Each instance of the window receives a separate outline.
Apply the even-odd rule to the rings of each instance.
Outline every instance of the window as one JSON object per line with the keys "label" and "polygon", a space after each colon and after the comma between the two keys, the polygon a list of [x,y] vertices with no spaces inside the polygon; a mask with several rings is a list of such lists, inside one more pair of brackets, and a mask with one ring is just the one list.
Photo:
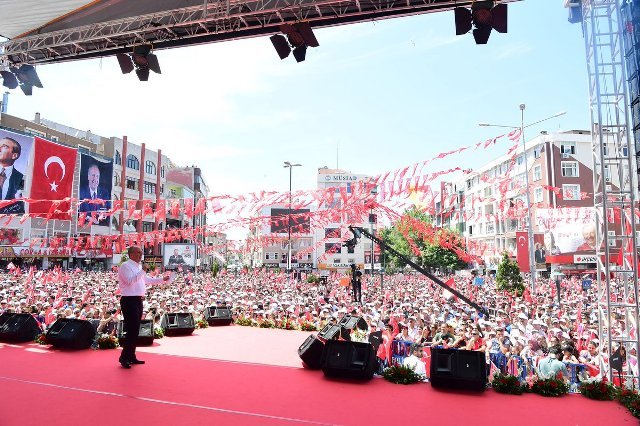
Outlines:
{"label": "window", "polygon": [[156,184],[154,183],[149,182],[145,181],[144,184],[144,192],[147,194],[155,194],[156,192]]}
{"label": "window", "polygon": [[609,235],[608,242],[608,246],[611,247],[615,247],[617,244],[617,242],[615,238],[616,236],[616,232],[614,231],[608,231],[608,237]]}
{"label": "window", "polygon": [[325,238],[339,238],[341,237],[340,230],[337,228],[326,228],[325,231]]}
{"label": "window", "polygon": [[541,167],[540,165],[536,165],[533,169],[533,181],[537,181],[542,179],[541,172]]}
{"label": "window", "polygon": [[278,252],[274,252],[273,255],[273,259],[276,260],[279,258],[279,254]]}
{"label": "window", "polygon": [[153,231],[153,226],[154,224],[150,222],[143,222],[142,227],[142,231],[145,232],[149,232]]}
{"label": "window", "polygon": [[161,166],[161,178],[164,178],[165,176],[165,167],[163,166]]}
{"label": "window", "polygon": [[341,248],[339,243],[325,243],[325,253],[340,253],[340,250]]}
{"label": "window", "polygon": [[113,177],[114,186],[120,186],[120,179],[117,173],[114,173],[114,179]]}
{"label": "window", "polygon": [[138,158],[135,156],[130,154],[127,158],[127,167],[135,170],[139,170],[140,168],[140,164]]}
{"label": "window", "polygon": [[561,168],[562,176],[565,177],[579,177],[578,166],[578,162],[574,161],[562,161],[561,164]]}
{"label": "window", "polygon": [[524,163],[524,157],[523,155],[519,155],[516,159],[517,166],[518,165],[520,165]]}
{"label": "window", "polygon": [[576,153],[576,148],[575,143],[574,143],[565,142],[561,144],[561,154],[575,155]]}
{"label": "window", "polygon": [[351,264],[355,264],[355,259],[351,258],[347,260],[347,263]]}
{"label": "window", "polygon": [[271,254],[272,253],[266,252],[265,255],[265,260],[270,260]]}
{"label": "window", "polygon": [[340,258],[334,258],[333,261],[334,264],[339,264],[340,262]]}
{"label": "window", "polygon": [[611,178],[610,168],[609,165],[604,165],[604,172],[605,180],[606,182],[610,182]]}
{"label": "window", "polygon": [[534,147],[534,158],[536,159],[540,158],[541,154],[541,149],[540,147],[536,147],[535,149]]}
{"label": "window", "polygon": [[156,164],[149,160],[147,160],[145,164],[145,173],[153,175],[156,175]]}
{"label": "window", "polygon": [[161,187],[161,195],[164,195],[164,184],[162,184]]}
{"label": "window", "polygon": [[566,185],[562,185],[562,190],[563,198],[566,200],[580,200],[580,185],[568,184],[564,184]]}
{"label": "window", "polygon": [[355,247],[351,246],[353,247],[347,247],[347,252],[348,254],[352,254],[355,253]]}
{"label": "window", "polygon": [[534,202],[538,203],[543,201],[543,192],[542,188],[535,188],[534,191]]}
{"label": "window", "polygon": [[115,153],[115,159],[114,161],[116,165],[121,165],[122,163],[121,155],[119,151],[116,150]]}
{"label": "window", "polygon": [[170,197],[173,198],[177,198],[177,193],[175,189],[173,188],[171,188],[170,191]]}
{"label": "window", "polygon": [[135,190],[139,187],[138,186],[137,180],[133,178],[127,177],[126,180],[126,188],[128,189]]}

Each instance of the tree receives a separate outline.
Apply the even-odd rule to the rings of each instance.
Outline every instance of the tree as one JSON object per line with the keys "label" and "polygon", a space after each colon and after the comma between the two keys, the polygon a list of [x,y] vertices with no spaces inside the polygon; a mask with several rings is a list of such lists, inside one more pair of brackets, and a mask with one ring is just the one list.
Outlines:
{"label": "tree", "polygon": [[[423,267],[428,268],[438,268],[442,270],[454,270],[466,268],[467,263],[459,258],[458,254],[453,249],[440,246],[441,237],[448,241],[455,241],[453,244],[458,252],[463,252],[462,239],[458,238],[445,238],[453,231],[441,229],[437,230],[431,226],[431,216],[414,207],[407,210],[402,217],[392,227],[380,230],[380,238],[389,246]],[[404,267],[404,261],[387,252],[383,253],[387,269],[392,270]],[[429,235],[425,235],[425,230],[429,230]],[[420,252],[415,253],[416,249]],[[405,235],[409,237],[408,241]]]}
{"label": "tree", "polygon": [[522,296],[525,289],[518,265],[516,261],[509,258],[508,254],[505,251],[501,262],[498,267],[496,278],[497,289],[503,291],[519,296]]}
{"label": "tree", "polygon": [[121,254],[121,259],[119,265],[121,265],[125,262],[129,260],[128,254],[128,250],[126,248]]}
{"label": "tree", "polygon": [[212,265],[212,274],[214,278],[218,275],[220,268],[220,266],[218,262],[213,262]]}

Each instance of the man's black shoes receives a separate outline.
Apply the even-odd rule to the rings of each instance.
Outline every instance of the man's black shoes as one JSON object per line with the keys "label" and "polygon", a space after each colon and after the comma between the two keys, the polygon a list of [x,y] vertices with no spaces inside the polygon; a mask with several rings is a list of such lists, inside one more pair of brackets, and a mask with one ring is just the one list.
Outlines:
{"label": "man's black shoes", "polygon": [[128,369],[132,368],[131,367],[131,363],[129,361],[123,360],[119,360],[119,362],[123,368]]}
{"label": "man's black shoes", "polygon": [[145,364],[145,361],[136,359],[129,361],[130,364],[136,364],[140,365]]}

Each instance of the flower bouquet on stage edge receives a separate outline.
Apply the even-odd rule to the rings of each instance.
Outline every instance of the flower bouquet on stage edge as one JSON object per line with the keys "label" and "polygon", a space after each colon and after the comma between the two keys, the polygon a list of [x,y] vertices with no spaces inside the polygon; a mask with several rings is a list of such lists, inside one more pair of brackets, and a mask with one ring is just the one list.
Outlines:
{"label": "flower bouquet on stage edge", "polygon": [[412,368],[399,365],[394,365],[387,368],[383,371],[383,377],[387,380],[393,383],[406,385],[420,382],[424,380],[424,377],[416,373]]}
{"label": "flower bouquet on stage edge", "polygon": [[118,338],[112,335],[108,334],[102,334],[98,336],[97,340],[97,344],[99,349],[114,349],[118,347],[119,343]]}
{"label": "flower bouquet on stage edge", "polygon": [[511,375],[506,375],[500,373],[496,374],[491,382],[491,386],[495,391],[500,393],[516,395],[520,395],[529,390],[529,387],[527,383],[521,383],[518,377]]}

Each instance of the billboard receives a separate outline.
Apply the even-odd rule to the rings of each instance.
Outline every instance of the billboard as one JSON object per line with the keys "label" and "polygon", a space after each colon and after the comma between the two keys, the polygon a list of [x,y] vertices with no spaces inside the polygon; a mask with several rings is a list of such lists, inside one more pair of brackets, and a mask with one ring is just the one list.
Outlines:
{"label": "billboard", "polygon": [[[29,162],[34,141],[33,137],[19,134],[0,129],[0,174],[5,175],[0,178],[0,200],[11,200],[24,197],[25,180],[30,178]],[[25,207],[23,202],[16,202],[6,205],[0,203],[0,214],[21,214],[25,213]]]}
{"label": "billboard", "polygon": [[165,270],[181,271],[194,271],[196,264],[196,244],[173,244],[165,243],[163,246],[163,265]]}
{"label": "billboard", "polygon": [[[84,215],[84,223],[93,225],[104,226],[109,226],[109,218],[105,213],[111,208],[113,165],[113,160],[99,159],[85,153],[81,154],[78,200],[78,218],[81,223]],[[98,200],[106,200],[103,202]]]}
{"label": "billboard", "polygon": [[547,256],[552,255],[579,253],[591,253],[595,252],[596,244],[596,223],[593,208],[567,208],[545,209],[537,209],[535,214],[537,226],[537,230],[543,234],[543,245]]}
{"label": "billboard", "polygon": [[[301,233],[306,234],[310,233],[310,209],[291,209],[291,232],[300,234]],[[288,223],[289,208],[271,208],[271,220],[270,233],[287,233],[289,228]]]}

